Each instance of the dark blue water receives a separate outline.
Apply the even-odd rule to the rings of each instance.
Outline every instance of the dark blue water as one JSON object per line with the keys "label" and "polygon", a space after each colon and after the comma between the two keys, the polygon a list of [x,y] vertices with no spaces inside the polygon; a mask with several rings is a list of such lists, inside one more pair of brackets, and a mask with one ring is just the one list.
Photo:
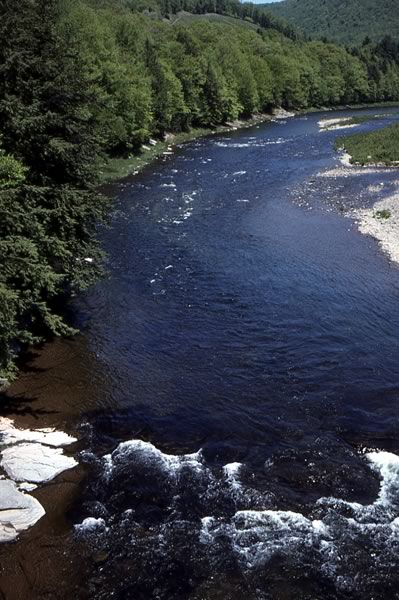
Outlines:
{"label": "dark blue water", "polygon": [[[86,414],[91,449],[83,457],[91,466],[87,489],[74,521],[84,521],[77,531],[90,551],[103,551],[106,559],[87,585],[93,599],[172,600],[346,598],[399,598],[399,268],[382,253],[374,240],[360,235],[346,211],[370,204],[397,188],[397,173],[384,170],[349,176],[341,170],[333,145],[340,131],[320,132],[317,123],[322,115],[310,115],[199,140],[177,148],[132,180],[121,185],[110,229],[103,234],[109,257],[109,276],[82,301],[81,309],[90,316],[82,341],[81,358],[92,370],[86,396],[99,408]],[[362,125],[358,131],[379,127],[398,118],[398,114]],[[384,191],[377,197],[367,187],[384,181]]]}

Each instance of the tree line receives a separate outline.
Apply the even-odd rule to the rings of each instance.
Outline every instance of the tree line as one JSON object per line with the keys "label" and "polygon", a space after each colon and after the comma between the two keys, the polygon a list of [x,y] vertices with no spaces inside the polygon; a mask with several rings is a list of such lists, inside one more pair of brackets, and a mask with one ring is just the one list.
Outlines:
{"label": "tree line", "polygon": [[[231,16],[237,3],[232,0],[216,0],[215,7],[198,0],[184,0],[169,6],[137,0],[0,0],[0,372],[10,377],[19,348],[50,336],[73,333],[63,317],[64,301],[92,283],[101,271],[102,256],[95,231],[107,214],[107,201],[96,190],[98,169],[106,157],[123,156],[138,151],[149,138],[197,127],[211,127],[278,107],[300,110],[308,108],[399,99],[399,56],[389,40],[376,46],[367,39],[361,47],[350,51],[336,45],[285,34],[280,23],[265,22],[265,27],[253,27],[254,13],[246,15],[249,27],[208,22],[205,13],[212,9]],[[169,16],[183,7],[205,17],[186,22]]]}

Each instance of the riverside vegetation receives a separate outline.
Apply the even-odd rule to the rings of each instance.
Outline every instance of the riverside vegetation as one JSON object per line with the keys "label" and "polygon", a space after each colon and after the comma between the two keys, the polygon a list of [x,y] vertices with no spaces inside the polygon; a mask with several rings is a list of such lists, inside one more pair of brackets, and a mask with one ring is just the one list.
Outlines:
{"label": "riverside vegetation", "polygon": [[374,44],[369,41],[350,51],[335,45],[303,38],[293,28],[251,4],[241,4],[236,0],[17,0],[1,0],[0,11],[0,371],[3,377],[13,378],[15,359],[20,349],[54,335],[67,335],[74,332],[63,316],[64,301],[91,284],[101,272],[102,254],[96,238],[96,228],[105,218],[109,202],[97,191],[98,175],[107,160],[135,155],[151,137],[163,139],[166,132],[187,132],[193,128],[209,128],[281,106],[290,109],[399,100],[399,51],[392,40]]}
{"label": "riverside vegetation", "polygon": [[398,166],[399,162],[399,124],[395,124],[379,130],[362,134],[357,134],[339,138],[336,143],[337,149],[344,149],[350,154],[352,162],[360,165],[373,164],[383,164],[387,166]]}

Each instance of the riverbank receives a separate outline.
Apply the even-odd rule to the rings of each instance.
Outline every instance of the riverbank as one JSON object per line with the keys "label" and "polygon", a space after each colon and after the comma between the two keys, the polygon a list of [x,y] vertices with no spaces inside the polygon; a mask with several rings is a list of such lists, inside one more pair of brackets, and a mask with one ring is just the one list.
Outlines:
{"label": "riverbank", "polygon": [[[319,123],[319,127],[321,131],[330,131],[355,128],[365,123],[385,118],[385,117],[389,115],[363,115],[356,117],[345,117],[330,119],[322,119]],[[339,138],[339,140],[344,140],[347,138]]]}
{"label": "riverbank", "polygon": [[350,156],[352,164],[364,166],[399,166],[399,124],[396,123],[382,129],[362,134],[363,133],[337,138],[335,145],[337,149],[345,150]]}
{"label": "riverbank", "polygon": [[187,132],[175,133],[167,133],[164,140],[160,140],[150,139],[150,141],[142,146],[139,154],[133,154],[125,158],[112,158],[99,170],[100,180],[102,184],[112,183],[125,178],[139,173],[142,169],[160,156],[170,154],[173,150],[174,146],[194,140],[209,135],[223,133],[239,129],[243,129],[275,119],[285,118],[294,116],[296,114],[282,109],[277,109],[270,113],[263,113],[255,115],[248,119],[241,119],[225,125],[212,128],[194,128]]}
{"label": "riverbank", "polygon": [[[241,119],[231,123],[213,128],[194,128],[187,132],[175,133],[167,133],[164,140],[151,140],[142,146],[139,154],[133,154],[127,157],[111,158],[99,168],[99,174],[100,184],[106,184],[113,183],[139,173],[143,168],[164,154],[171,153],[174,146],[210,135],[223,133],[239,129],[243,129],[275,119],[282,119],[294,116],[318,113],[351,110],[386,108],[395,107],[398,103],[384,103],[349,105],[344,106],[308,108],[302,111],[287,111],[281,108],[274,109],[271,113],[263,113],[255,115],[248,119]],[[373,119],[373,116],[365,117],[353,117],[348,124],[353,128],[365,121]],[[326,120],[326,130],[330,130],[330,120]],[[340,127],[339,122],[344,119],[338,118],[333,120]]]}
{"label": "riverbank", "polygon": [[[352,209],[346,212],[347,216],[353,218],[359,232],[375,239],[384,253],[394,262],[399,263],[399,178],[387,187],[385,182],[381,181],[376,185],[369,186],[367,190],[369,194],[378,197],[370,207]],[[340,166],[320,173],[319,176],[324,178],[345,179],[364,176],[377,175],[382,179],[384,175],[396,173],[396,169],[392,166],[388,167],[384,165],[359,165],[353,162],[352,156],[344,151],[339,158]],[[383,193],[388,194],[385,198],[380,199]]]}
{"label": "riverbank", "polygon": [[372,237],[377,240],[381,248],[389,257],[393,261],[399,264],[399,180],[398,183],[398,192],[395,194],[375,203],[372,208],[364,209],[360,209],[353,212],[353,216],[361,233]]}
{"label": "riverbank", "polygon": [[0,417],[0,543],[13,541],[24,531],[36,524],[45,514],[45,510],[40,503],[31,493],[42,485],[51,481],[65,471],[72,469],[78,465],[77,461],[71,456],[64,455],[64,448],[74,443],[77,439],[53,428],[28,429],[16,427],[12,419]]}
{"label": "riverbank", "polygon": [[[348,176],[369,172],[374,168],[378,174],[381,169],[396,169],[399,165],[399,125],[397,123],[379,130],[340,137],[335,141],[335,148],[343,153],[340,160],[346,171]],[[362,234],[371,236],[378,242],[383,252],[387,254],[392,261],[399,263],[399,179],[387,197],[377,201],[372,207],[357,209],[351,213],[357,224],[359,230]],[[320,122],[321,131],[355,126],[369,120],[373,120],[381,117],[377,115],[369,118],[354,118]],[[369,193],[381,195],[384,190],[384,181],[377,186],[369,187]]]}

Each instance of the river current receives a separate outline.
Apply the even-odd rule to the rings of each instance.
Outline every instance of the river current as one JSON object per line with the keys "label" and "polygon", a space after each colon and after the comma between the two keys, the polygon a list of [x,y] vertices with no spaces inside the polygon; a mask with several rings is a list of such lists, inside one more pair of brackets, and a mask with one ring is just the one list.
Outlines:
{"label": "river current", "polygon": [[[88,478],[82,496],[70,516],[81,552],[100,554],[84,592],[95,600],[204,600],[399,599],[399,270],[370,238],[361,235],[347,213],[352,208],[370,205],[391,191],[399,178],[396,172],[374,169],[349,177],[341,168],[333,141],[346,130],[321,132],[317,122],[336,114],[299,116],[192,142],[174,149],[135,177],[119,186],[110,228],[101,234],[108,254],[108,276],[78,302],[77,310],[84,332],[76,342],[75,364],[86,370],[81,433],[87,444],[79,459],[88,465]],[[397,120],[399,113],[385,109],[391,116],[359,126],[360,132]],[[355,114],[348,110],[337,117]]]}

